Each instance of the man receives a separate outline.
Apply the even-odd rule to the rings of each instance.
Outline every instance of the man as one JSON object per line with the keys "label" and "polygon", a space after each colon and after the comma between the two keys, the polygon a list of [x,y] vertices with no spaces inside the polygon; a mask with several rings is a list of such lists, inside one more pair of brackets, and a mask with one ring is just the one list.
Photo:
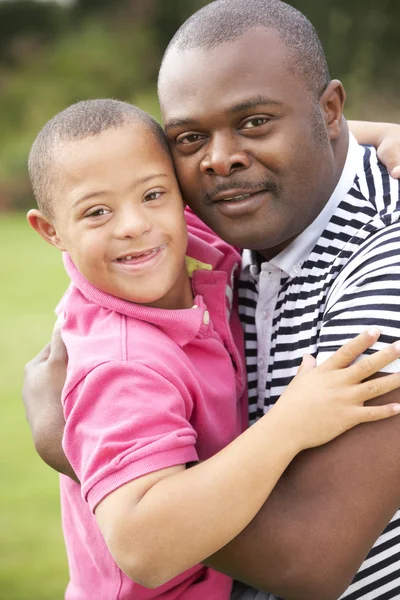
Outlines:
{"label": "man", "polygon": [[[373,323],[382,329],[380,346],[400,338],[398,288],[400,278],[399,221],[399,183],[390,177],[372,149],[361,149],[349,134],[342,113],[345,95],[341,82],[330,80],[325,58],[314,29],[302,14],[278,0],[218,0],[196,13],[180,28],[165,53],[159,79],[159,94],[164,123],[183,193],[191,208],[225,240],[244,249],[240,294],[241,314],[245,329],[251,420],[268,410],[294,375],[304,353],[312,352],[321,363],[349,338]],[[292,464],[255,520],[241,535],[209,560],[209,564],[256,588],[282,595],[286,600],[385,599],[400,597],[400,495],[397,482],[400,476],[400,424],[397,418],[371,425],[363,425],[323,447],[302,454]],[[43,353],[30,368],[29,377],[44,377]],[[63,421],[58,411],[45,419],[60,433]],[[380,402],[398,401],[399,392],[383,395]],[[267,597],[248,589],[241,598]],[[43,430],[43,423],[35,423],[31,427]],[[391,364],[392,371],[399,371],[399,364]],[[62,384],[63,367],[57,377]],[[58,345],[52,352],[63,353]]]}

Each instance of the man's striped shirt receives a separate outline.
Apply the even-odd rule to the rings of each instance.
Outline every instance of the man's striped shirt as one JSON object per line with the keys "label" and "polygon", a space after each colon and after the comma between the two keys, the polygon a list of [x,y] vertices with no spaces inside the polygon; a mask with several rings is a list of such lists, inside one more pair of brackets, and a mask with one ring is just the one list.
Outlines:
{"label": "man's striped shirt", "polygon": [[[399,182],[391,178],[385,168],[378,160],[374,148],[358,146],[354,138],[350,138],[349,150],[342,176],[331,198],[317,219],[287,248],[272,260],[259,266],[250,251],[244,252],[239,294],[240,312],[245,331],[246,355],[248,377],[250,421],[254,422],[274,404],[294,376],[305,353],[313,353],[321,363],[348,340],[372,325],[378,325],[382,333],[371,352],[400,338],[400,201]],[[400,597],[400,511],[398,511],[372,549],[351,585],[341,598],[348,600],[387,600]],[[384,369],[389,372],[400,371],[400,363],[399,359]]]}

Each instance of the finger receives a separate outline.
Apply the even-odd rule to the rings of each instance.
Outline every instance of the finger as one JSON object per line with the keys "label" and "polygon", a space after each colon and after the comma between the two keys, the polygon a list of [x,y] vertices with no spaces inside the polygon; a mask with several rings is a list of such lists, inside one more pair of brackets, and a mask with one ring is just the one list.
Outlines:
{"label": "finger", "polygon": [[354,388],[355,397],[354,397],[357,402],[362,403],[390,392],[400,387],[400,373],[393,373],[380,377],[376,377],[362,383]]}
{"label": "finger", "polygon": [[357,416],[359,416],[361,420],[358,422],[362,423],[376,421],[392,417],[400,414],[400,404],[395,403],[391,403],[386,405],[374,406],[362,407],[358,409],[360,411]]}
{"label": "finger", "polygon": [[68,359],[66,347],[62,339],[61,332],[61,321],[57,320],[53,330],[50,346],[50,354],[49,358],[52,360],[67,363]]}
{"label": "finger", "polygon": [[300,377],[306,373],[312,370],[316,367],[316,360],[313,356],[309,354],[305,354],[302,359],[302,361],[297,372],[296,377]]}
{"label": "finger", "polygon": [[376,352],[373,354],[363,358],[347,369],[346,375],[348,375],[350,379],[348,380],[355,382],[359,382],[379,372],[386,366],[396,360],[400,355],[400,342],[396,342],[387,346],[381,350]]}
{"label": "finger", "polygon": [[376,327],[372,327],[355,337],[341,347],[320,366],[320,370],[331,370],[343,368],[348,366],[358,357],[376,342],[380,335],[380,330]]}
{"label": "finger", "polygon": [[[396,178],[400,178],[400,148],[398,140],[399,138],[400,127],[396,125],[396,133],[392,130],[390,134],[387,134],[377,149],[378,158],[381,160],[388,170],[392,177]],[[391,130],[393,125],[389,126]]]}
{"label": "finger", "polygon": [[32,359],[27,363],[25,368],[27,369],[30,365],[35,365],[39,363],[45,362],[48,358],[50,354],[50,343],[47,343],[41,351]]}

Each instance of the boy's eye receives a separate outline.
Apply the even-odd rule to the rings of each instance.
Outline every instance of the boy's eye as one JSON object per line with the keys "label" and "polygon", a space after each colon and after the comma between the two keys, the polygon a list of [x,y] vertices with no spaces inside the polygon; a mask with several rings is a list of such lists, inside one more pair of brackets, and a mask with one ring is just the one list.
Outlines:
{"label": "boy's eye", "polygon": [[163,192],[159,191],[153,191],[146,195],[144,199],[146,202],[159,199],[162,196]]}
{"label": "boy's eye", "polygon": [[85,214],[85,217],[94,217],[103,216],[109,213],[110,212],[108,209],[104,208],[97,208],[99,209],[92,210]]}

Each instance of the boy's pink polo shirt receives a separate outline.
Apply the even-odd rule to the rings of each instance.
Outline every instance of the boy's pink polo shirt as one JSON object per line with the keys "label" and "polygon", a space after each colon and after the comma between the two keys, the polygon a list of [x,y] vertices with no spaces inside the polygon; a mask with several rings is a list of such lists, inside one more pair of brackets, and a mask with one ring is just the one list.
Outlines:
{"label": "boy's pink polo shirt", "polygon": [[69,358],[67,378],[62,397],[66,422],[63,444],[67,456],[81,482],[81,487],[66,477],[61,477],[63,524],[70,570],[70,581],[66,594],[66,600],[146,600],[154,598],[196,600],[224,600],[230,597],[231,579],[199,564],[158,589],[148,590],[131,581],[114,563],[97,526],[93,510],[105,496],[131,480],[159,469],[209,458],[233,440],[241,431],[246,412],[242,333],[232,292],[234,275],[240,262],[239,254],[219,239],[192,214],[188,211],[189,239],[187,267],[191,274],[196,308],[171,311],[136,305],[102,292],[85,280],[66,255],[65,264],[72,283],[61,305],[65,318],[62,332]]}

